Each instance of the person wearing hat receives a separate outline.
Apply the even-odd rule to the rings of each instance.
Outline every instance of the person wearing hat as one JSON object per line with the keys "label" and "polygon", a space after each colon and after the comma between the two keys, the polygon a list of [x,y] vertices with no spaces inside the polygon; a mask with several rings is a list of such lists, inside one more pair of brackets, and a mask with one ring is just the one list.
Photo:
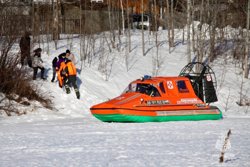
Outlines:
{"label": "person wearing hat", "polygon": [[42,49],[40,48],[38,48],[34,50],[34,54],[32,63],[33,71],[33,80],[36,80],[36,78],[38,70],[39,68],[41,71],[41,79],[47,79],[44,77],[44,73],[45,69],[43,65],[43,60],[41,59],[41,55]]}
{"label": "person wearing hat", "polygon": [[69,49],[67,49],[66,52],[66,58],[70,60],[71,60],[71,62],[75,65],[76,62],[74,54],[73,55]]}

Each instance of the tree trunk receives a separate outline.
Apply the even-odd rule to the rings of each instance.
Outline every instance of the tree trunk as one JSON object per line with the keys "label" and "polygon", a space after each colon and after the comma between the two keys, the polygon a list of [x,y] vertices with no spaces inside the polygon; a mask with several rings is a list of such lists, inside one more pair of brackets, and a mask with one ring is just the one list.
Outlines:
{"label": "tree trunk", "polygon": [[191,62],[191,47],[190,32],[191,16],[191,0],[187,0],[187,61],[188,63]]}
{"label": "tree trunk", "polygon": [[202,62],[203,58],[204,44],[204,33],[206,32],[203,32],[203,28],[204,18],[203,19],[204,11],[204,0],[202,0],[201,4],[200,15],[200,24],[198,28],[197,41],[197,43],[196,48],[198,52],[197,56],[198,56],[197,58],[198,62]]}
{"label": "tree trunk", "polygon": [[157,9],[156,0],[154,0],[154,12],[155,28],[155,39],[156,51],[156,55],[154,59],[154,60],[153,64],[154,62],[153,69],[154,67],[153,71],[153,75],[156,76],[158,75],[160,67],[160,63],[159,52],[159,48],[158,35],[157,26],[158,28],[157,21]]}
{"label": "tree trunk", "polygon": [[248,78],[249,72],[249,65],[248,61],[249,57],[249,28],[250,22],[249,24],[250,14],[250,0],[248,0],[248,5],[247,20],[247,28],[246,43],[245,50],[245,54],[244,67],[245,65],[244,70],[244,77],[247,78]]}
{"label": "tree trunk", "polygon": [[141,30],[142,34],[142,53],[144,57],[145,55],[145,49],[144,34],[144,20],[143,22],[144,18],[143,20],[144,16],[144,0],[141,0],[142,6],[141,4],[141,9],[142,15],[141,13],[142,19],[142,32]]}
{"label": "tree trunk", "polygon": [[171,0],[171,47],[174,47],[174,8],[173,5],[174,7],[174,2],[175,1]]}
{"label": "tree trunk", "polygon": [[[124,13],[123,0],[120,0],[120,2],[122,13],[122,33],[124,36],[125,32],[125,24]],[[118,19],[119,19],[119,18],[118,17]]]}
{"label": "tree trunk", "polygon": [[32,35],[34,40],[35,33],[34,29],[35,31],[35,7],[34,0],[32,2]]}
{"label": "tree trunk", "polygon": [[111,0],[107,0],[109,1],[108,6],[109,20],[110,35],[110,39],[112,46],[112,48],[115,48],[115,35],[113,23],[114,18],[113,17],[114,14],[111,12],[112,8]]}
{"label": "tree trunk", "polygon": [[55,40],[55,43],[58,39],[59,41],[59,25],[60,9],[60,2],[61,4],[60,0],[57,0],[56,3],[56,5],[52,0],[53,4],[53,17],[54,15],[53,19],[54,17],[53,24],[53,40]]}
{"label": "tree trunk", "polygon": [[130,14],[128,6],[128,2],[129,0],[126,1],[127,5],[127,14],[128,28],[127,30],[128,34],[127,33],[128,39],[128,51],[131,52],[131,25],[130,18],[129,14]]}
{"label": "tree trunk", "polygon": [[170,29],[171,28],[170,23],[170,13],[169,0],[166,0],[167,6],[167,24],[168,36],[169,50],[169,54],[171,51],[170,52],[171,45],[171,38],[170,40],[171,36]]}
{"label": "tree trunk", "polygon": [[[218,12],[215,8],[215,11],[214,9],[211,13],[209,9],[208,13],[209,11],[209,17],[211,18],[208,18],[212,20],[210,25],[209,27],[210,43],[209,61],[210,62],[211,62],[215,59],[216,55],[215,50],[215,45],[217,41],[216,40],[216,29],[217,21],[216,17],[218,13]],[[209,5],[210,4],[206,5],[209,6]]]}

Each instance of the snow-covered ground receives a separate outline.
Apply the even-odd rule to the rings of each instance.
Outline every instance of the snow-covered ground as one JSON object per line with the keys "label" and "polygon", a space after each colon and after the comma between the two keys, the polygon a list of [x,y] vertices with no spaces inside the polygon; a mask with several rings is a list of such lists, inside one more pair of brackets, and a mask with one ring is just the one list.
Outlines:
{"label": "snow-covered ground", "polygon": [[[186,166],[202,166],[249,167],[250,150],[249,139],[250,133],[249,129],[250,123],[250,119],[238,118],[228,118],[218,121],[178,122],[154,123],[134,124],[136,123],[103,123],[90,116],[83,118],[71,118],[46,121],[42,121],[15,123],[1,123],[0,130],[0,141],[1,145],[0,160],[0,166],[23,167],[32,166],[42,167],[47,166],[70,167],[68,166],[115,167],[119,166],[126,167],[132,166],[141,167],[158,167],[175,166],[179,167]],[[232,136],[230,137],[231,147],[225,154],[225,163],[221,164],[219,162],[221,145],[218,144],[226,134],[230,127],[232,130]]]}
{"label": "snow-covered ground", "polygon": [[[49,45],[50,49],[47,53],[47,44],[39,45],[43,50],[42,58],[46,67],[48,79],[47,81],[37,80],[32,82],[40,86],[42,91],[52,98],[54,108],[53,111],[46,109],[34,102],[29,108],[23,108],[27,111],[27,115],[7,117],[3,115],[0,116],[0,166],[20,166],[24,167],[31,166],[109,166],[156,166],[234,166],[245,167],[250,166],[250,133],[249,129],[250,123],[250,109],[246,107],[239,107],[236,103],[239,99],[241,80],[240,71],[230,58],[219,58],[210,65],[216,74],[218,85],[217,90],[219,101],[215,104],[223,111],[224,119],[216,121],[194,121],[151,123],[103,123],[93,117],[88,109],[93,105],[119,95],[124,90],[128,83],[146,74],[153,75],[157,69],[159,76],[171,76],[178,75],[180,71],[186,64],[186,45],[181,44],[182,31],[176,32],[176,38],[177,46],[169,52],[167,40],[167,32],[162,30],[159,34],[160,43],[159,52],[160,68],[156,69],[154,65],[156,57],[155,36],[146,35],[146,56],[142,56],[141,31],[135,31],[132,37],[132,50],[129,54],[124,46],[127,37],[122,37],[121,52],[114,50],[110,53],[106,46],[101,47],[104,40],[101,35],[96,40],[96,53],[93,57],[91,64],[86,63],[78,77],[78,83],[81,95],[80,100],[76,99],[74,90],[68,95],[55,83],[49,82],[52,76],[51,63],[52,59],[70,47],[69,40],[60,40],[58,50],[53,49],[53,42]],[[233,131],[230,137],[231,148],[226,151],[224,164],[219,164],[219,158],[222,144],[217,144],[223,141],[229,128]],[[71,50],[80,61],[79,39],[74,37]],[[243,90],[244,95],[248,95],[250,88],[250,79],[244,79]],[[100,56],[104,56],[107,61],[107,67],[102,62],[102,72],[100,72]],[[76,67],[80,68],[81,64],[79,60]],[[125,57],[128,61],[126,67]]]}

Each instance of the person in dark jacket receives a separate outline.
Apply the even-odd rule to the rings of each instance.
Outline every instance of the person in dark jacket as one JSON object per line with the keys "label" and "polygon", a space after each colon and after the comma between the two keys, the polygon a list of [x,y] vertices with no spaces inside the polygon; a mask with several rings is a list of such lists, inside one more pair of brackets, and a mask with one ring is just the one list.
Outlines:
{"label": "person in dark jacket", "polygon": [[56,57],[55,57],[52,62],[52,66],[53,74],[51,82],[54,82],[56,74],[56,70],[58,58]]}
{"label": "person in dark jacket", "polygon": [[61,87],[63,87],[63,81],[64,77],[65,76],[61,75],[61,72],[65,64],[65,61],[66,53],[62,53],[58,56],[59,58],[59,59],[56,64],[56,68],[57,78],[59,83],[59,87],[63,88]]}
{"label": "person in dark jacket", "polygon": [[66,57],[66,53],[62,53],[57,57],[59,58],[56,64],[56,69],[59,70],[62,62],[65,62]]}
{"label": "person in dark jacket", "polygon": [[25,32],[24,36],[22,37],[21,38],[19,45],[20,46],[21,54],[21,64],[22,66],[25,65],[25,60],[26,58],[29,66],[30,67],[32,67],[32,62],[30,54],[30,36],[29,38],[30,33],[29,32]]}

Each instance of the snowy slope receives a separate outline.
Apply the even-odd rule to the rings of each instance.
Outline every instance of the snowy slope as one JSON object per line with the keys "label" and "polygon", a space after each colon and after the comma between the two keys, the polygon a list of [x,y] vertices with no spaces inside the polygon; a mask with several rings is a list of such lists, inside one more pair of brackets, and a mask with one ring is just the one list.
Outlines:
{"label": "snowy slope", "polygon": [[[134,31],[132,38],[132,51],[128,54],[125,47],[126,37],[122,37],[120,52],[114,50],[110,53],[107,46],[102,46],[102,36],[96,37],[96,52],[91,64],[86,63],[78,77],[78,83],[81,95],[81,100],[77,100],[73,89],[68,96],[64,90],[58,87],[58,83],[51,83],[50,80],[52,76],[51,61],[56,56],[70,48],[68,40],[61,40],[58,44],[58,50],[54,49],[53,43],[39,45],[43,50],[42,58],[46,67],[48,79],[47,81],[37,80],[32,82],[40,87],[42,91],[52,98],[54,106],[53,112],[38,105],[32,108],[26,108],[28,115],[8,117],[0,116],[0,166],[127,166],[246,166],[250,166],[249,160],[250,156],[249,107],[239,107],[236,103],[239,99],[241,77],[239,76],[240,70],[236,67],[231,59],[218,58],[211,66],[217,75],[219,101],[215,104],[223,111],[224,120],[214,121],[150,123],[136,124],[103,123],[93,117],[88,109],[95,104],[117,96],[124,90],[128,83],[146,74],[153,75],[155,70],[153,65],[156,58],[155,35],[146,35],[146,56],[142,56],[141,31]],[[159,36],[159,55],[161,64],[158,75],[162,76],[166,75],[171,76],[178,75],[180,71],[186,64],[186,45],[181,44],[182,31],[176,31],[177,46],[169,52],[166,31],[160,31]],[[226,135],[228,129],[232,129],[231,147],[226,154],[226,163],[220,165],[218,161],[221,146],[216,146],[217,141]],[[112,67],[111,72],[108,76],[98,70],[100,64],[99,57],[104,55],[109,61],[108,71]],[[74,37],[71,50],[78,59],[80,54],[79,38]],[[246,95],[250,87],[250,81],[244,79],[244,91]],[[125,64],[126,54],[128,59],[128,69]],[[76,66],[80,69],[80,60]]]}

